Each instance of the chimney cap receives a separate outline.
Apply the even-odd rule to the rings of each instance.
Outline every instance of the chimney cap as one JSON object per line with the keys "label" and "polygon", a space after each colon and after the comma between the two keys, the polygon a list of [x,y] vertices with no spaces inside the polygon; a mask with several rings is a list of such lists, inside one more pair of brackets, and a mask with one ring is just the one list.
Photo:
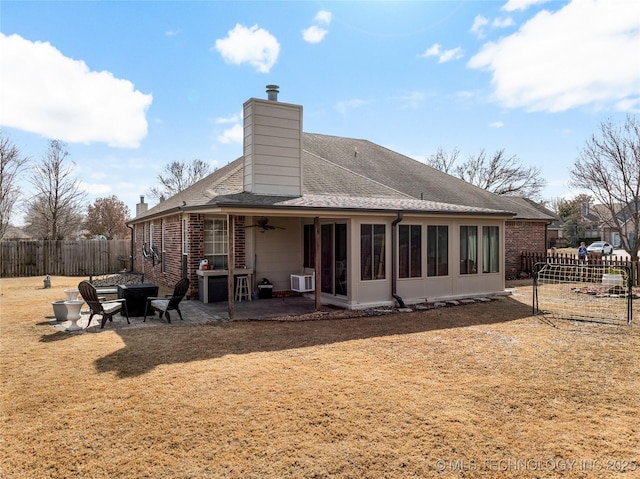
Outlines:
{"label": "chimney cap", "polygon": [[279,87],[278,85],[271,84],[266,86],[266,91],[268,95],[268,100],[275,101],[278,99]]}

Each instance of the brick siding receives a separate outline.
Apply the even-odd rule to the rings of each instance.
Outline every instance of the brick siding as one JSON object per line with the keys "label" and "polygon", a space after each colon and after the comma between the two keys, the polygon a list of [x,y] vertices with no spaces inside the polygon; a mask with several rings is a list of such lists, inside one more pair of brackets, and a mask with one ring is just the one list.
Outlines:
{"label": "brick siding", "polygon": [[517,278],[521,272],[521,254],[524,252],[531,252],[542,253],[546,252],[545,236],[546,228],[546,223],[542,222],[520,221],[507,221],[505,227],[505,279],[512,279]]}
{"label": "brick siding", "polygon": [[[134,239],[134,259],[135,271],[144,272],[146,282],[152,282],[167,290],[172,290],[175,284],[183,275],[182,232],[182,218],[179,214],[135,225]],[[204,215],[198,214],[189,214],[187,219],[188,239],[188,250],[186,272],[191,284],[186,298],[199,298],[198,278],[196,271],[199,267],[200,261],[204,256]],[[246,237],[245,230],[237,227],[245,224],[245,216],[236,217],[235,226],[235,268],[246,268]],[[146,259],[142,253],[143,244],[146,243],[147,251],[149,247],[149,240],[150,224],[154,225],[153,243],[159,250],[165,249],[165,272],[162,271],[162,258],[156,259],[150,254]],[[162,249],[162,232],[163,222],[165,230],[165,245]]]}

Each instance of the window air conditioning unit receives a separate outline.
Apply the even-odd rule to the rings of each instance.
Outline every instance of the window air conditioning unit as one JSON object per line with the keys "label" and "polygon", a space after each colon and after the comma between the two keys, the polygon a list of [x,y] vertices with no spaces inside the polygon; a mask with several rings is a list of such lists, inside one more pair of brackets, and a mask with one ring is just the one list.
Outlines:
{"label": "window air conditioning unit", "polygon": [[309,292],[315,290],[315,279],[314,275],[291,275],[291,290],[298,292]]}

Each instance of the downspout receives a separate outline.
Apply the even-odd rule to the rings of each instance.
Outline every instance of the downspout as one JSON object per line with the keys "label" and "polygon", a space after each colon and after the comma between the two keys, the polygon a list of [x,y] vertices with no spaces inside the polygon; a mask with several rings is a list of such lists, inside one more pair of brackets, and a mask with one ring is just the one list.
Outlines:
{"label": "downspout", "polygon": [[396,228],[397,224],[401,222],[403,218],[403,214],[400,210],[396,219],[392,223],[392,293],[391,291],[392,296],[398,303],[401,308],[407,308],[402,298],[397,294],[397,264],[396,260],[397,254],[397,241]]}
{"label": "downspout", "polygon": [[132,226],[127,224],[126,226],[131,230],[131,235],[130,256],[130,272],[133,272],[134,268],[134,250],[135,252],[134,246],[135,242],[134,241],[134,230]]}

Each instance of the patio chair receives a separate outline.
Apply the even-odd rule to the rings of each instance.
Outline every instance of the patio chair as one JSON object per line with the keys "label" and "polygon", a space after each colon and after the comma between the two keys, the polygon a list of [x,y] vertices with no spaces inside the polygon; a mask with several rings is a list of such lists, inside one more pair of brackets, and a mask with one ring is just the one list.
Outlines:
{"label": "patio chair", "polygon": [[89,326],[94,315],[98,314],[102,316],[102,319],[100,328],[103,329],[107,320],[112,321],[112,317],[118,313],[122,314],[123,309],[128,323],[130,324],[125,300],[123,299],[112,300],[106,301],[99,297],[96,288],[88,281],[83,281],[78,284],[78,289],[84,301],[86,302],[90,309],[90,315],[87,327]]}
{"label": "patio chair", "polygon": [[148,297],[145,309],[144,322],[146,321],[147,313],[150,310],[153,315],[157,310],[160,314],[160,318],[166,315],[167,322],[171,323],[169,311],[176,310],[181,320],[183,320],[179,307],[180,303],[186,294],[190,284],[189,279],[185,277],[177,282],[174,288],[173,294],[168,296],[164,299],[156,297]]}

